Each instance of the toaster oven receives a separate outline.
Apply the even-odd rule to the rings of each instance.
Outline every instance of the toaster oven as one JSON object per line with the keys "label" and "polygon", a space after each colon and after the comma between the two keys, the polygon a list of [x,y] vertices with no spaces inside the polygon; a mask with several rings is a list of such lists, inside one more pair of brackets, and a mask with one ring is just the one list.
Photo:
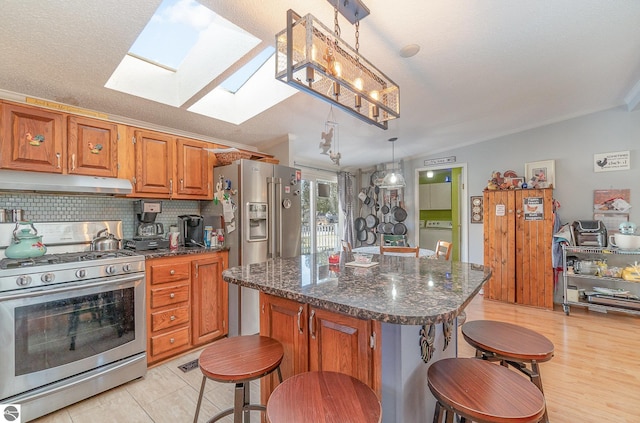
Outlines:
{"label": "toaster oven", "polygon": [[580,246],[607,247],[607,231],[604,223],[600,220],[579,220],[573,222],[573,227],[576,245]]}

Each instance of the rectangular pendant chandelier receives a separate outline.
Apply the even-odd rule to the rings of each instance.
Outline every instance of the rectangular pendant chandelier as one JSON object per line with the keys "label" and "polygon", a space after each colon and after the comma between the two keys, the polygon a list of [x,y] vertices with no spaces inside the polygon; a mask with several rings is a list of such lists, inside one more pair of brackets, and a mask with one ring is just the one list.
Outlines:
{"label": "rectangular pendant chandelier", "polygon": [[313,16],[309,14],[302,17],[292,10],[287,11],[287,28],[276,35],[276,78],[296,88],[322,99],[334,105],[368,123],[384,129],[388,129],[388,121],[399,117],[399,87],[385,75]]}

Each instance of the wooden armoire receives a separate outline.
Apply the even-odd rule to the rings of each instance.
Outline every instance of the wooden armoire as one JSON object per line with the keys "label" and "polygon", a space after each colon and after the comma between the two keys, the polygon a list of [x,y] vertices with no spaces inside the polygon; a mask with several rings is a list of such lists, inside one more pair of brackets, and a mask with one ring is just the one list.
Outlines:
{"label": "wooden armoire", "polygon": [[484,192],[484,265],[490,267],[492,275],[484,288],[484,296],[488,299],[552,309],[553,305],[554,276],[552,264],[552,251],[554,212],[553,207],[553,189],[490,190]]}

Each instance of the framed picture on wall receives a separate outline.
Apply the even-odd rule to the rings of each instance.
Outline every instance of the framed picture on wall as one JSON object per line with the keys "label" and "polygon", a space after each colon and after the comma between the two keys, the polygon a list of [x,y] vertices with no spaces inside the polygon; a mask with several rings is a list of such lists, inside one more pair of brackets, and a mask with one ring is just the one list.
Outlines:
{"label": "framed picture on wall", "polygon": [[555,160],[544,160],[546,161],[541,161],[525,163],[525,172],[526,182],[529,188],[551,188],[555,187]]}
{"label": "framed picture on wall", "polygon": [[470,217],[471,223],[483,223],[483,196],[470,196],[470,206],[471,212]]}

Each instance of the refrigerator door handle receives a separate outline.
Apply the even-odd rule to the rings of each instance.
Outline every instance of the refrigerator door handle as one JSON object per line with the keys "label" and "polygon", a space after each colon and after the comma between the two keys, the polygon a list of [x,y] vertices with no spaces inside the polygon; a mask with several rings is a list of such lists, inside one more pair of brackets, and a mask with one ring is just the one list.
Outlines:
{"label": "refrigerator door handle", "polygon": [[276,236],[273,236],[276,234],[275,219],[276,219],[275,212],[275,186],[274,184],[275,178],[269,176],[267,179],[268,211],[268,233],[271,236],[268,236],[267,253],[267,259],[269,259],[277,257],[276,252]]}
{"label": "refrigerator door handle", "polygon": [[282,257],[283,247],[283,237],[282,230],[283,232],[282,217],[282,178],[275,178],[275,201],[273,204],[274,220],[275,228],[276,232],[271,233],[276,235],[272,238],[276,238],[276,242],[275,257]]}

